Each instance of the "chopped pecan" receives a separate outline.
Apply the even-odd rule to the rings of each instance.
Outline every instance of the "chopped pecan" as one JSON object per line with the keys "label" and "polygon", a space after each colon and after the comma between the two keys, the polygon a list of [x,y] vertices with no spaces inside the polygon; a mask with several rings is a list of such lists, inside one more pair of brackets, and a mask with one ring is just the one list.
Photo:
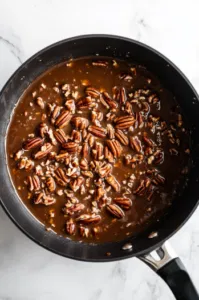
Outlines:
{"label": "chopped pecan", "polygon": [[124,217],[125,216],[124,212],[118,205],[114,204],[110,204],[106,206],[107,210],[115,217],[119,219]]}
{"label": "chopped pecan", "polygon": [[95,160],[102,160],[104,157],[103,151],[104,149],[103,145],[99,142],[96,142],[95,145],[92,150],[92,153]]}
{"label": "chopped pecan", "polygon": [[99,176],[102,178],[104,178],[108,176],[112,171],[112,165],[110,164],[106,164],[103,166],[99,167],[98,172]]}
{"label": "chopped pecan", "polygon": [[108,135],[110,139],[114,139],[115,137],[115,130],[111,124],[107,124],[107,135]]}
{"label": "chopped pecan", "polygon": [[133,115],[133,109],[132,105],[128,100],[125,104],[124,109],[125,112],[130,115]]}
{"label": "chopped pecan", "polygon": [[100,123],[103,119],[103,113],[99,111],[93,110],[91,113],[91,119],[92,121],[95,125],[100,127],[101,126]]}
{"label": "chopped pecan", "polygon": [[54,135],[58,142],[62,144],[67,142],[68,140],[68,138],[63,130],[64,129],[56,129],[56,131],[54,131]]}
{"label": "chopped pecan", "polygon": [[105,146],[104,153],[105,159],[107,159],[110,163],[114,163],[115,161],[114,157],[112,153],[107,146]]}
{"label": "chopped pecan", "polygon": [[18,164],[18,168],[20,169],[24,169],[28,171],[29,171],[33,168],[34,164],[34,162],[32,160],[28,159],[26,158],[28,157],[23,157]]}
{"label": "chopped pecan", "polygon": [[98,201],[102,198],[103,198],[106,193],[105,189],[102,187],[97,187],[96,192],[96,199],[95,197],[96,201]]}
{"label": "chopped pecan", "polygon": [[117,197],[113,199],[115,203],[122,207],[123,208],[127,210],[130,209],[131,205],[132,207],[132,202],[130,198],[118,197]]}
{"label": "chopped pecan", "polygon": [[50,128],[48,131],[48,136],[50,140],[53,145],[57,145],[57,141],[56,140],[52,129]]}
{"label": "chopped pecan", "polygon": [[131,74],[123,73],[118,77],[122,80],[126,81],[130,81],[134,78],[130,75]]}
{"label": "chopped pecan", "polygon": [[45,143],[41,148],[41,150],[37,152],[34,156],[35,159],[41,159],[45,157],[49,154],[52,149],[52,145],[49,143]]}
{"label": "chopped pecan", "polygon": [[43,202],[43,198],[44,194],[45,193],[41,192],[40,193],[36,195],[34,200],[34,204],[41,204]]}
{"label": "chopped pecan", "polygon": [[62,147],[68,151],[69,153],[73,154],[78,152],[79,145],[75,142],[65,142],[67,143],[63,143],[62,146]]}
{"label": "chopped pecan", "polygon": [[118,129],[115,131],[115,136],[119,141],[120,142],[124,145],[127,146],[129,144],[129,140],[128,138],[122,130]]}
{"label": "chopped pecan", "polygon": [[62,162],[66,161],[69,162],[65,164],[69,164],[71,159],[70,160],[71,157],[69,153],[67,152],[62,152],[60,153],[59,154],[55,156],[56,161],[58,161]]}
{"label": "chopped pecan", "polygon": [[149,138],[148,137],[146,132],[144,132],[143,135],[143,140],[147,146],[151,147],[155,146],[155,143],[153,142],[154,141]]}
{"label": "chopped pecan", "polygon": [[135,118],[132,116],[122,116],[117,118],[116,118],[115,122],[116,124],[116,128],[119,129],[126,129],[132,126],[135,122]]}
{"label": "chopped pecan", "polygon": [[34,148],[38,147],[42,145],[44,141],[42,138],[38,137],[33,137],[35,138],[28,139],[24,144],[23,148],[26,150],[30,150]]}
{"label": "chopped pecan", "polygon": [[53,177],[48,177],[46,180],[46,184],[48,188],[48,189],[50,192],[54,192],[56,188],[56,185],[54,180]]}
{"label": "chopped pecan", "polygon": [[77,218],[76,219],[77,222],[80,222],[85,224],[96,223],[100,221],[101,220],[101,216],[99,215],[94,215],[84,214],[82,215],[81,215]]}
{"label": "chopped pecan", "polygon": [[70,99],[66,101],[65,104],[65,105],[69,111],[73,114],[75,113],[76,106],[75,105],[75,101],[72,99]]}
{"label": "chopped pecan", "polygon": [[47,124],[45,123],[41,123],[39,126],[40,137],[41,136],[43,139],[48,133],[48,129],[49,131]]}
{"label": "chopped pecan", "polygon": [[159,100],[156,94],[153,94],[148,97],[148,101],[150,104],[154,104],[158,102]]}
{"label": "chopped pecan", "polygon": [[92,125],[91,125],[88,127],[88,131],[92,133],[93,135],[97,137],[102,138],[106,137],[106,130],[103,128],[98,126]]}
{"label": "chopped pecan", "polygon": [[80,160],[80,164],[79,165],[81,169],[85,171],[89,169],[88,164],[88,163],[87,159],[83,158]]}
{"label": "chopped pecan", "polygon": [[55,122],[55,125],[60,128],[64,128],[70,121],[72,117],[72,113],[71,115],[70,111],[65,110],[63,111],[62,111],[60,115],[57,118]]}
{"label": "chopped pecan", "polygon": [[85,92],[87,95],[92,97],[93,98],[98,98],[100,95],[100,91],[95,88],[90,86],[91,87],[86,87]]}
{"label": "chopped pecan", "polygon": [[58,167],[55,171],[55,175],[54,173],[55,179],[57,183],[58,184],[62,186],[66,186],[66,185],[69,181],[69,179],[66,175],[63,169],[59,168]]}
{"label": "chopped pecan", "polygon": [[79,227],[80,234],[83,238],[84,237],[88,238],[89,234],[89,228],[86,228],[82,226]]}
{"label": "chopped pecan", "polygon": [[121,187],[120,188],[120,184],[119,183],[113,175],[108,175],[110,176],[106,177],[106,181],[107,181],[109,185],[111,185],[116,192],[119,192]]}
{"label": "chopped pecan", "polygon": [[48,195],[45,195],[44,193],[43,198],[43,204],[47,206],[54,204],[56,201],[56,199]]}
{"label": "chopped pecan", "polygon": [[92,172],[90,171],[82,171],[82,173],[81,171],[82,175],[87,176],[85,177],[93,178],[94,176]]}
{"label": "chopped pecan", "polygon": [[20,159],[24,152],[24,149],[19,149],[21,150],[18,150],[15,154],[14,158],[16,161]]}
{"label": "chopped pecan", "polygon": [[74,117],[71,119],[71,123],[76,127],[74,128],[82,130],[88,127],[89,123],[89,122],[86,118],[80,117]]}
{"label": "chopped pecan", "polygon": [[40,188],[40,181],[38,176],[36,175],[32,175],[34,176],[28,176],[27,180],[28,178],[29,190],[32,191],[38,191]]}
{"label": "chopped pecan", "polygon": [[88,133],[85,139],[85,143],[86,141],[91,148],[94,146],[95,141],[95,137],[90,133]]}
{"label": "chopped pecan", "polygon": [[78,177],[78,178],[71,181],[70,182],[70,186],[71,188],[75,193],[78,189],[79,191],[80,186],[83,184],[84,180],[85,179],[81,176]]}
{"label": "chopped pecan", "polygon": [[134,150],[138,153],[141,153],[142,151],[142,147],[141,142],[137,136],[132,137],[131,135],[130,140],[130,144],[133,150]]}
{"label": "chopped pecan", "polygon": [[67,221],[66,224],[66,232],[70,235],[74,235],[75,234],[75,230],[76,228],[75,224],[72,219],[71,219]]}
{"label": "chopped pecan", "polygon": [[112,140],[107,140],[106,142],[108,147],[112,153],[114,157],[115,158],[119,158],[121,156],[123,149],[119,141],[118,141],[114,139]]}
{"label": "chopped pecan", "polygon": [[109,108],[113,109],[117,108],[118,105],[111,97],[107,92],[103,92],[103,93],[100,98],[101,103],[107,108]]}
{"label": "chopped pecan", "polygon": [[75,213],[79,212],[85,208],[85,205],[81,203],[73,203],[75,204],[68,202],[70,203],[66,203],[65,206],[65,208],[63,210],[65,214],[72,215]]}
{"label": "chopped pecan", "polygon": [[42,109],[44,109],[44,102],[42,97],[37,97],[36,102],[38,106]]}
{"label": "chopped pecan", "polygon": [[162,164],[164,161],[164,152],[162,150],[158,149],[157,149],[153,155],[154,157],[154,163],[160,165],[158,164]]}

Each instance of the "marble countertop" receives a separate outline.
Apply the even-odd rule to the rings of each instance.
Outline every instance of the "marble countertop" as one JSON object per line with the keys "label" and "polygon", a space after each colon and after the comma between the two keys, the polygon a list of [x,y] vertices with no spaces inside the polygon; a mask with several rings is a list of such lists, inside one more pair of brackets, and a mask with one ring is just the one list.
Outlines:
{"label": "marble countertop", "polygon": [[[187,75],[199,93],[199,44],[198,33],[199,21],[198,14],[199,4],[198,0],[179,0],[173,1],[149,0],[126,0],[108,1],[102,0],[97,2],[89,0],[80,1],[48,0],[34,0],[30,1],[20,0],[0,1],[0,89],[13,72],[28,58],[33,54],[44,47],[59,40],[72,36],[91,33],[106,33],[126,36],[143,42],[157,49],[173,61]],[[124,261],[109,263],[86,263],[74,261],[58,256],[43,249],[31,241],[16,228],[0,208],[0,300],[52,300],[56,299],[63,300],[69,299],[94,300],[120,300],[124,299],[149,300],[170,300],[174,299],[170,291],[163,281],[138,259],[129,259]],[[171,240],[173,246],[183,260],[195,283],[199,287],[199,208],[187,223]]]}

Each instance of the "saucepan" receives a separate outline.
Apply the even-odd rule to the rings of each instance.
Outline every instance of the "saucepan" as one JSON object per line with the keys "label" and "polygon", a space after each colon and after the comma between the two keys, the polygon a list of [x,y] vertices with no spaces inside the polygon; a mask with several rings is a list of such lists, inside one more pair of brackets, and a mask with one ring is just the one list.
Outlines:
{"label": "saucepan", "polygon": [[[199,196],[199,188],[198,184],[199,174],[199,99],[197,94],[190,82],[174,64],[161,54],[155,50],[139,42],[126,38],[107,35],[88,35],[75,37],[58,42],[42,50],[30,58],[15,72],[5,85],[0,95],[0,181],[1,185],[0,194],[1,203],[7,214],[18,227],[30,238],[40,245],[55,253],[72,259],[95,262],[105,262],[119,260],[136,256],[147,264],[164,279],[175,295],[176,299],[193,300],[199,299],[196,289],[179,257],[175,255],[166,241],[184,225],[197,207]],[[192,148],[191,153],[192,165],[188,180],[182,191],[174,200],[167,214],[156,224],[134,237],[130,237],[123,241],[100,244],[93,244],[81,243],[64,238],[50,231],[45,231],[43,225],[31,214],[18,197],[14,189],[7,170],[5,144],[6,132],[13,109],[21,95],[31,82],[50,67],[54,65],[72,58],[85,57],[94,55],[109,56],[138,63],[144,65],[158,77],[167,89],[171,91],[178,100],[191,131]]]}

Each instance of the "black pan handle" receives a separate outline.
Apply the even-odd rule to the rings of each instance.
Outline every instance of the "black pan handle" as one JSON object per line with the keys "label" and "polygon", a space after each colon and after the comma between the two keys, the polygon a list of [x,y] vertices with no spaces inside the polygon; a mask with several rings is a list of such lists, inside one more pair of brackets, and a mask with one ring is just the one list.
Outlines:
{"label": "black pan handle", "polygon": [[167,283],[174,295],[177,300],[199,300],[199,295],[185,267],[179,257],[176,256],[173,250],[167,241],[163,246],[152,252],[139,258],[143,261],[149,266]]}

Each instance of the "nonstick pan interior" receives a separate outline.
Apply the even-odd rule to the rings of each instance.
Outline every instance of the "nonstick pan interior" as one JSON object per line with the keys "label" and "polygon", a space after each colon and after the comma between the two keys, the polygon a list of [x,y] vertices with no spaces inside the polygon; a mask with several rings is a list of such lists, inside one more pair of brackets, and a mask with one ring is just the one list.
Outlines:
{"label": "nonstick pan interior", "polygon": [[[22,65],[8,81],[2,91],[0,97],[0,162],[1,202],[5,210],[19,228],[32,239],[44,247],[54,252],[64,256],[80,260],[99,261],[109,261],[144,254],[159,246],[165,240],[180,228],[190,216],[196,207],[199,198],[198,181],[199,173],[197,151],[198,153],[199,127],[199,104],[196,92],[189,82],[179,70],[170,61],[154,50],[142,44],[135,41],[119,37],[103,35],[91,35],[73,38],[62,41],[48,47],[35,55]],[[186,118],[192,131],[193,165],[187,185],[185,187],[181,196],[176,198],[168,214],[158,223],[144,233],[132,238],[129,238],[125,241],[114,243],[108,243],[101,245],[95,245],[80,243],[68,240],[53,233],[45,231],[43,225],[33,217],[18,197],[9,178],[6,164],[5,141],[6,132],[12,110],[23,92],[33,80],[50,67],[68,59],[94,55],[108,56],[139,63],[146,66],[150,70],[159,78],[166,88],[172,91],[178,100]],[[131,250],[125,252],[122,248],[126,242],[130,242],[134,245]],[[158,237],[149,240],[148,236],[151,231],[158,231]],[[106,254],[111,252],[111,256]]]}

